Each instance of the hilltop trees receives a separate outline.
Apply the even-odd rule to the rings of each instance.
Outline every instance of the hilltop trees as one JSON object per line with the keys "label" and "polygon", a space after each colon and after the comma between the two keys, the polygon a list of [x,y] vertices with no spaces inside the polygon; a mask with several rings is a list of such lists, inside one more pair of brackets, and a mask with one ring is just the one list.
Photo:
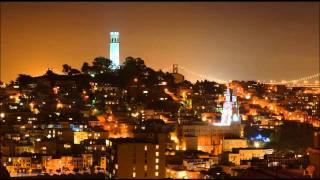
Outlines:
{"label": "hilltop trees", "polygon": [[111,60],[104,57],[97,57],[92,61],[92,65],[91,66],[88,62],[84,62],[81,68],[81,72],[85,74],[89,74],[93,77],[94,77],[99,74],[104,74],[113,72],[112,68],[113,66],[113,64]]}
{"label": "hilltop trees", "polygon": [[77,75],[81,73],[79,70],[75,69],[72,68],[69,73],[69,75]]}
{"label": "hilltop trees", "polygon": [[63,67],[62,72],[66,74],[68,74],[71,70],[71,66],[70,66],[66,64],[64,64]]}
{"label": "hilltop trees", "polygon": [[104,57],[98,57],[94,59],[93,62],[93,69],[98,72],[103,73],[109,71],[111,68],[112,62],[111,60]]}
{"label": "hilltop trees", "polygon": [[18,78],[16,79],[17,83],[21,86],[20,87],[24,88],[28,86],[27,85],[33,82],[33,77],[29,75],[23,74],[19,74]]}
{"label": "hilltop trees", "polygon": [[128,85],[133,82],[134,79],[136,79],[139,81],[145,82],[144,81],[144,75],[147,71],[147,67],[145,65],[143,60],[139,58],[128,57],[124,60],[126,61],[121,66],[118,72],[119,72],[119,78],[120,86],[124,87]]}
{"label": "hilltop trees", "polygon": [[179,84],[175,84],[173,75],[171,73],[158,70],[157,71],[146,65],[144,60],[138,57],[137,58],[129,56],[125,60],[118,68],[114,68],[114,65],[110,59],[101,56],[94,58],[91,62],[84,62],[79,70],[67,64],[62,64],[62,71],[65,77],[55,73],[50,69],[42,76],[38,77],[34,77],[24,74],[20,74],[16,81],[21,87],[25,87],[29,84],[33,83],[37,83],[38,80],[43,78],[49,81],[52,86],[54,85],[57,80],[72,80],[80,83],[82,88],[87,88],[90,81],[102,83],[107,83],[122,88],[126,88],[134,86],[142,87],[145,89],[151,89],[163,83],[172,90],[175,91],[178,87],[187,88],[194,88],[196,91],[200,89],[206,93],[223,93],[224,86],[219,86],[216,82],[204,81],[198,82],[194,85],[190,82],[186,80]]}
{"label": "hilltop trees", "polygon": [[79,70],[75,69],[70,66],[66,64],[65,65],[64,63],[62,72],[67,75],[76,75],[81,73]]}
{"label": "hilltop trees", "polygon": [[282,150],[286,150],[301,151],[301,149],[305,149],[311,146],[312,145],[313,133],[313,129],[312,125],[304,123],[285,121],[284,122],[280,127],[279,131],[276,132],[272,134],[270,138],[272,142],[272,146],[276,149]]}
{"label": "hilltop trees", "polygon": [[201,90],[203,91],[203,93],[215,94],[215,93],[219,94],[223,94],[223,93],[225,89],[225,87],[218,84],[219,83],[208,81],[209,80],[205,80],[203,81],[197,81],[194,86],[194,90],[198,91]]}
{"label": "hilltop trees", "polygon": [[[135,86],[143,87],[145,89],[152,89],[163,83],[172,90],[175,91],[178,87],[189,88],[193,86],[191,82],[185,81],[179,84],[174,83],[174,78],[172,74],[168,72],[164,72],[161,70],[156,71],[150,67],[147,67],[143,59],[129,56],[125,60],[118,68],[114,68],[114,65],[110,59],[103,57],[97,57],[93,59],[91,63],[87,62],[84,62],[80,70],[73,68],[67,64],[62,64],[62,72],[66,75],[64,76],[55,73],[50,69],[42,76],[38,77],[34,77],[24,74],[20,74],[16,80],[22,87],[26,87],[28,84],[35,83],[40,79],[44,79],[50,83],[52,87],[56,81],[65,80],[70,80],[74,81],[82,88],[88,88],[90,81],[110,84],[122,88],[127,88]],[[224,86],[217,86],[217,83],[208,81],[196,82],[194,89],[198,90],[202,89],[205,93],[222,93]]]}
{"label": "hilltop trees", "polygon": [[90,69],[90,67],[88,63],[86,62],[84,62],[81,68],[82,73],[88,73]]}

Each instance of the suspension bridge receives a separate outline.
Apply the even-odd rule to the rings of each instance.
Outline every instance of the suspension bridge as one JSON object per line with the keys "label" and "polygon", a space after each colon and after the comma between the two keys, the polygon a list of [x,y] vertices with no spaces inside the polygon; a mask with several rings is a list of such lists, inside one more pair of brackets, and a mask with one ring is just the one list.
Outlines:
{"label": "suspension bridge", "polygon": [[[319,82],[320,77],[320,73],[316,73],[314,74],[313,74],[302,77],[296,79],[288,80],[283,80],[279,81],[273,80],[257,80],[257,82],[265,84],[274,85],[284,85],[288,87],[305,87],[316,88],[320,88],[320,80]],[[226,84],[230,82],[231,80],[228,81],[213,77],[193,71],[186,67],[181,66],[177,66],[180,74],[184,75],[186,77],[198,80],[205,80],[214,81],[221,84]],[[167,67],[162,70],[169,72],[173,72],[173,67]]]}

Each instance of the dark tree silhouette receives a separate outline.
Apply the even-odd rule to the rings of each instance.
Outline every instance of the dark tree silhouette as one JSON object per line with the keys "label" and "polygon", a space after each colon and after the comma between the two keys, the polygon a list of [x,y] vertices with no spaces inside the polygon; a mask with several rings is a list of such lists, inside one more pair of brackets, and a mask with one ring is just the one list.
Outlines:
{"label": "dark tree silhouette", "polygon": [[88,63],[86,62],[84,62],[81,68],[81,71],[84,73],[88,73],[90,69],[90,67]]}
{"label": "dark tree silhouette", "polygon": [[72,69],[71,66],[70,66],[66,64],[64,64],[63,67],[62,71],[63,73],[68,74],[71,70]]}
{"label": "dark tree silhouette", "polygon": [[81,73],[79,70],[72,68],[71,68],[68,74],[69,75],[77,75]]}
{"label": "dark tree silhouette", "polygon": [[19,74],[18,78],[16,79],[17,83],[21,86],[20,87],[24,88],[28,86],[27,85],[33,82],[34,80],[35,79],[31,76],[23,74]]}
{"label": "dark tree silhouette", "polygon": [[93,68],[94,70],[99,72],[100,74],[101,70],[103,72],[107,72],[109,69],[110,71],[110,69],[112,62],[111,60],[104,57],[98,57],[94,59],[93,64]]}

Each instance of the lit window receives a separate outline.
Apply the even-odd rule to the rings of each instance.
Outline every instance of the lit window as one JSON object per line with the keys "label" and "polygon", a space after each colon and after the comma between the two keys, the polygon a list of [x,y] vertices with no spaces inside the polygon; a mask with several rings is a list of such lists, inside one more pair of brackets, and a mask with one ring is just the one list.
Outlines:
{"label": "lit window", "polygon": [[137,177],[136,176],[136,172],[133,172],[133,178]]}
{"label": "lit window", "polygon": [[156,154],[157,158],[159,156],[159,152],[157,150]]}
{"label": "lit window", "polygon": [[156,145],[156,149],[159,149],[159,145]]}
{"label": "lit window", "polygon": [[145,151],[147,151],[147,145],[145,145],[144,148]]}
{"label": "lit window", "polygon": [[159,159],[157,157],[156,159],[156,163],[159,163]]}
{"label": "lit window", "polygon": [[155,176],[158,176],[159,174],[159,172],[155,172]]}
{"label": "lit window", "polygon": [[157,166],[156,164],[155,169],[158,170],[159,168],[158,164]]}
{"label": "lit window", "polygon": [[144,165],[144,170],[147,171],[147,165]]}
{"label": "lit window", "polygon": [[118,164],[115,164],[115,168],[118,169]]}

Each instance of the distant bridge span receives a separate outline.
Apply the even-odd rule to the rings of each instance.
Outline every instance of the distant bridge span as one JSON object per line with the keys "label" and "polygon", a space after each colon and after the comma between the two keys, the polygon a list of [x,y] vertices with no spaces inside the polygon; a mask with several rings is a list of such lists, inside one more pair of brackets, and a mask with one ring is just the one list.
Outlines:
{"label": "distant bridge span", "polygon": [[[320,73],[315,73],[317,74],[312,74],[307,76],[298,78],[293,80],[288,80],[276,81],[272,80],[266,81],[261,81],[257,80],[257,82],[264,83],[262,84],[279,85],[284,85],[288,87],[305,87],[316,88],[320,88],[320,80],[319,82],[320,77]],[[202,74],[198,73],[193,71],[188,68],[181,66],[179,66],[179,72],[184,75],[189,75],[192,77],[196,77],[194,78],[200,80],[204,80],[206,79],[212,81],[214,81],[221,84],[226,84],[232,81],[230,80],[228,81]],[[172,72],[172,67],[168,67],[164,69],[164,71],[171,72]],[[315,81],[310,81],[313,80]]]}

